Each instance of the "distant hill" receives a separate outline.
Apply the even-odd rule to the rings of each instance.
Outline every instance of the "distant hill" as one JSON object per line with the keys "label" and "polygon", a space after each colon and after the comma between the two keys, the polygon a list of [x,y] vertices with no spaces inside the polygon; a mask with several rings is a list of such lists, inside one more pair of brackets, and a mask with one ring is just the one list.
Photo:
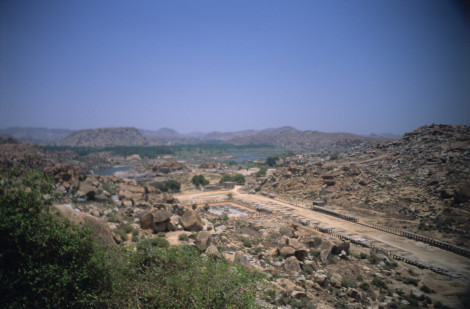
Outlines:
{"label": "distant hill", "polygon": [[75,131],[65,138],[61,140],[58,144],[63,146],[84,147],[97,147],[120,146],[146,146],[150,145],[149,140],[140,133],[138,129],[130,127],[116,127],[114,128],[104,128],[94,129]]}
{"label": "distant hill", "polygon": [[180,137],[183,135],[182,134],[173,129],[169,128],[162,128],[160,129],[155,131],[149,130],[139,130],[143,135],[152,136],[172,137]]}
{"label": "distant hill", "polygon": [[65,129],[36,128],[30,127],[26,128],[20,127],[10,127],[12,128],[0,129],[0,135],[7,136],[14,138],[22,142],[26,142],[42,144],[49,144],[57,142],[61,140],[66,137],[74,131]]}
{"label": "distant hill", "polygon": [[204,143],[214,141],[236,145],[255,144],[270,144],[283,147],[317,149],[327,148],[341,150],[357,146],[366,146],[373,143],[395,139],[398,136],[372,134],[368,136],[357,135],[350,133],[330,133],[315,131],[302,131],[289,126],[259,130],[247,130],[231,132],[214,132],[206,133],[198,132],[186,134],[182,134],[172,128],[162,128],[158,130],[141,130],[130,127],[100,128],[75,131],[62,129],[32,128],[12,128],[0,130],[0,135],[9,136],[23,142],[31,142],[41,144],[52,144],[64,146],[91,147],[124,146],[143,146]]}
{"label": "distant hill", "polygon": [[339,150],[356,146],[363,146],[377,142],[389,140],[388,138],[377,136],[373,136],[367,137],[349,133],[338,132],[334,133],[329,133],[309,130],[303,131],[295,129],[291,127],[283,127],[281,128],[264,130],[252,135],[240,136],[229,140],[228,142],[239,145],[248,144],[264,144],[266,143],[284,147],[303,148],[317,149],[326,148],[336,148]]}

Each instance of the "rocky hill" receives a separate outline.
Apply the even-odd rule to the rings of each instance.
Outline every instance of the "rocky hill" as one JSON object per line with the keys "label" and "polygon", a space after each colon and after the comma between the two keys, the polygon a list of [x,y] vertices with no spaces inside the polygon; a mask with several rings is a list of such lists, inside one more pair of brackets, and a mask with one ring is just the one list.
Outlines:
{"label": "rocky hill", "polygon": [[84,147],[97,147],[120,146],[147,146],[150,144],[148,139],[141,134],[137,129],[129,127],[118,127],[114,128],[104,128],[84,130],[76,131],[60,141],[59,144],[63,146]]}
{"label": "rocky hill", "polygon": [[453,240],[456,244],[470,246],[470,126],[432,125],[422,127],[405,135],[402,139],[380,144],[354,152],[341,153],[339,160],[327,161],[320,159],[313,163],[298,166],[293,162],[289,167],[275,171],[273,175],[265,180],[258,189],[286,197],[301,197],[302,199],[327,201],[327,207],[337,208],[341,211],[361,214],[361,216],[368,216],[377,223],[399,229],[405,229],[440,239]]}
{"label": "rocky hill", "polygon": [[272,144],[283,147],[316,149],[337,148],[338,150],[343,149],[347,149],[356,146],[366,146],[377,142],[386,140],[385,138],[377,136],[375,137],[371,136],[369,137],[348,133],[330,133],[315,131],[301,131],[290,127],[286,127],[281,130],[268,130],[262,131],[256,134],[240,137],[233,138],[229,142],[236,144],[263,144],[265,143]]}
{"label": "rocky hill", "polygon": [[12,127],[13,128],[0,129],[0,135],[9,136],[23,142],[43,144],[53,144],[66,137],[74,131],[65,129],[36,128],[32,128]]}

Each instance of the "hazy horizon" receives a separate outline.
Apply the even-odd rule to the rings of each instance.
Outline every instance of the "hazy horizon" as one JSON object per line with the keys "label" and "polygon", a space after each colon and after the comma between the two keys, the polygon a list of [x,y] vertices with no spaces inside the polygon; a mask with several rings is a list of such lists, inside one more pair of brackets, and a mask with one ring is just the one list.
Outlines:
{"label": "hazy horizon", "polygon": [[0,128],[17,127],[63,128],[72,130],[126,126],[147,130],[170,128],[182,133],[219,131],[224,132],[292,126],[297,129],[327,132],[346,132],[360,134],[402,134],[431,123],[470,125],[470,18],[468,8],[464,1],[419,0],[375,1],[370,0],[354,1],[137,1],[27,1],[0,0]]}

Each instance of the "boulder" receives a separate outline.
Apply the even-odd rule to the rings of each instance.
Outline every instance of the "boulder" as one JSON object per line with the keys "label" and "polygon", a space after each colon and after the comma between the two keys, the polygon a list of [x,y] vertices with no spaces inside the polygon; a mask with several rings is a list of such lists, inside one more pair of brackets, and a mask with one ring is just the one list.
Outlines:
{"label": "boulder", "polygon": [[299,262],[296,257],[292,256],[286,259],[284,265],[284,269],[288,272],[298,272],[301,270]]}
{"label": "boulder", "polygon": [[212,245],[210,246],[206,249],[205,254],[210,257],[214,257],[212,258],[218,257],[220,253],[219,252],[216,246]]}
{"label": "boulder", "polygon": [[202,250],[206,249],[210,244],[211,233],[206,231],[202,231],[198,233],[195,244]]}
{"label": "boulder", "polygon": [[327,249],[325,249],[320,251],[320,260],[325,264],[329,264],[331,262],[332,254],[331,255],[331,250]]}
{"label": "boulder", "polygon": [[167,227],[167,222],[158,222],[160,223],[155,223],[153,227],[153,231],[156,233],[162,232],[166,232],[168,230]]}
{"label": "boulder", "polygon": [[330,282],[334,287],[341,288],[342,284],[341,285],[342,279],[343,279],[341,275],[335,273],[331,275]]}
{"label": "boulder", "polygon": [[158,211],[152,212],[153,219],[154,223],[160,223],[168,221],[172,215],[169,211],[165,210],[160,210]]}
{"label": "boulder", "polygon": [[290,257],[295,255],[295,249],[289,246],[285,246],[279,249],[279,255],[280,255],[285,258]]}
{"label": "boulder", "polygon": [[139,217],[141,228],[145,230],[146,229],[152,229],[154,224],[153,220],[152,211],[153,210],[148,210],[139,214]]}
{"label": "boulder", "polygon": [[250,262],[247,256],[241,251],[237,251],[236,253],[235,251],[234,263],[239,264],[244,266],[248,266],[250,263]]}
{"label": "boulder", "polygon": [[82,223],[90,227],[94,236],[101,244],[106,245],[116,245],[116,241],[114,240],[113,235],[111,231],[104,221],[100,219],[87,214],[82,213],[72,209],[71,207],[64,205],[54,205],[54,207],[62,217],[66,218],[73,224],[78,225]]}
{"label": "boulder", "polygon": [[282,235],[286,236],[290,238],[294,236],[294,231],[291,227],[285,226],[281,226],[279,229],[279,233]]}
{"label": "boulder", "polygon": [[185,230],[192,231],[201,231],[203,228],[203,221],[195,211],[191,209],[188,209],[181,218],[180,220],[182,225]]}
{"label": "boulder", "polygon": [[301,261],[305,259],[307,255],[307,248],[301,243],[296,239],[292,238],[289,238],[288,241],[288,245],[293,248],[295,249],[295,255],[297,259]]}

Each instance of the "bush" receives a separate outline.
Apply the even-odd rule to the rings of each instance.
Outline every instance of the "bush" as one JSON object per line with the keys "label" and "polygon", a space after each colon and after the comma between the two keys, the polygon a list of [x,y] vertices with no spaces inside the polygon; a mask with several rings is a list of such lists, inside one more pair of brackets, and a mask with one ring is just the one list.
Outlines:
{"label": "bush", "polygon": [[109,299],[108,307],[144,308],[255,308],[254,290],[262,276],[257,272],[248,272],[240,266],[232,267],[227,263],[221,260],[203,258],[196,249],[190,246],[176,246],[164,249],[154,247],[148,239],[144,239],[137,246],[137,250],[134,254],[128,251],[127,257],[115,265],[117,278],[115,290],[121,292]]}
{"label": "bush", "polygon": [[152,245],[159,248],[168,248],[170,245],[168,241],[164,238],[158,237],[154,238],[153,238],[151,242]]}
{"label": "bush", "polygon": [[197,187],[195,188],[199,188],[200,186],[204,186],[209,184],[210,182],[202,175],[194,175],[192,178],[191,182]]}
{"label": "bush", "polygon": [[178,181],[174,180],[169,180],[165,182],[155,182],[151,183],[151,185],[163,192],[169,192],[171,193],[176,192],[180,192],[181,185]]}
{"label": "bush", "polygon": [[418,286],[418,284],[419,280],[413,278],[409,278],[405,277],[404,279],[403,277],[403,282],[404,284]]}
{"label": "bush", "polygon": [[370,289],[370,285],[366,282],[362,282],[359,286],[362,290],[367,291],[371,290]]}
{"label": "bush", "polygon": [[380,288],[387,289],[387,286],[385,282],[380,278],[374,275],[373,279],[372,280],[372,284]]}
{"label": "bush", "polygon": [[206,212],[210,209],[210,207],[208,203],[206,203],[203,208]]}
{"label": "bush", "polygon": [[279,159],[279,157],[269,156],[266,160],[266,165],[271,166],[271,167],[276,165],[276,163]]}
{"label": "bush", "polygon": [[366,259],[367,258],[367,254],[363,252],[361,252],[359,257],[361,258],[359,259]]}
{"label": "bush", "polygon": [[349,279],[345,278],[347,279],[343,279],[341,283],[342,286],[348,288],[356,288],[356,283],[353,279]]}
{"label": "bush", "polygon": [[429,293],[427,294],[431,293],[435,293],[434,292],[432,289],[425,285],[424,285],[420,287],[421,288],[419,289],[425,293]]}
{"label": "bush", "polygon": [[107,262],[103,257],[101,247],[93,239],[89,230],[81,229],[70,224],[67,220],[58,218],[50,213],[50,201],[43,196],[53,194],[51,182],[42,172],[34,171],[22,175],[13,169],[0,177],[0,241],[1,245],[0,264],[1,273],[0,302],[0,307],[5,308],[87,307],[98,306],[100,293],[110,285],[106,269]]}
{"label": "bush", "polygon": [[245,177],[241,174],[237,174],[233,175],[225,174],[225,176],[224,174],[219,182],[221,184],[225,182],[234,182],[240,185],[246,184],[245,183]]}
{"label": "bush", "polygon": [[188,235],[185,233],[183,233],[179,235],[178,238],[180,241],[187,241],[188,239]]}
{"label": "bush", "polygon": [[267,170],[267,168],[263,167],[261,167],[256,174],[256,177],[262,177],[266,176]]}

